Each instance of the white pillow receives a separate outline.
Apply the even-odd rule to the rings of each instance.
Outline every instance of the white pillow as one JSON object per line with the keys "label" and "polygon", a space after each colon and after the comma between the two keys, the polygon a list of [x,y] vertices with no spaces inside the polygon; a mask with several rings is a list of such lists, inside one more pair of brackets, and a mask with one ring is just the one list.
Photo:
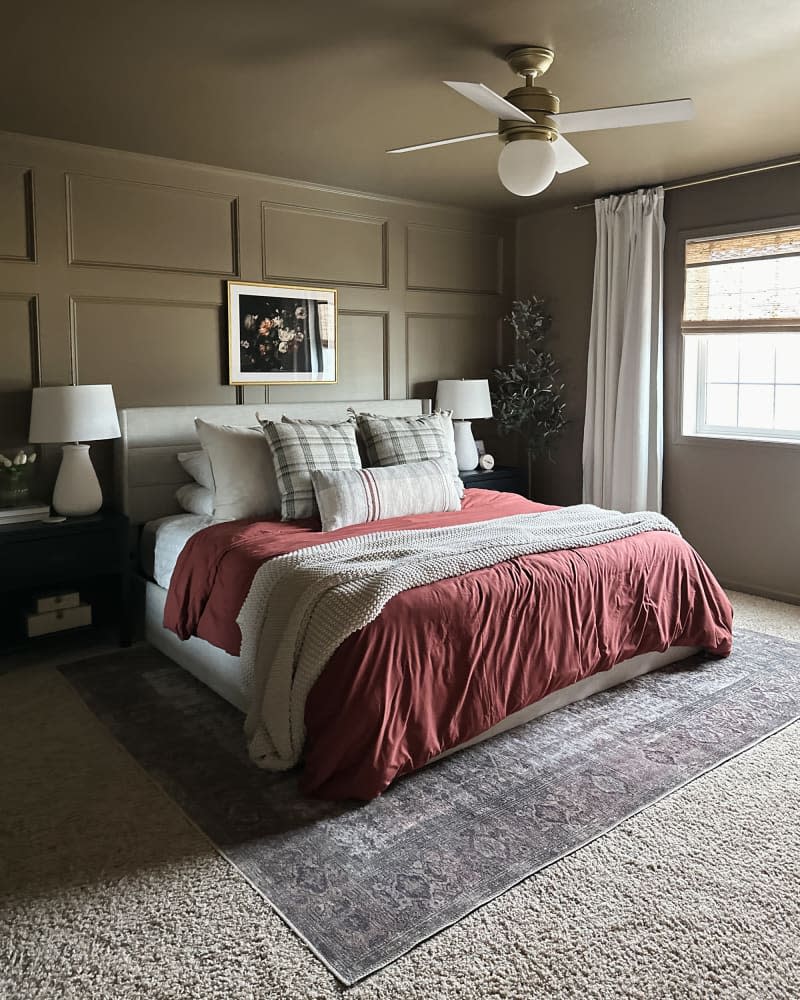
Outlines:
{"label": "white pillow", "polygon": [[182,486],[177,490],[175,496],[178,503],[184,511],[194,514],[212,516],[214,509],[214,492],[198,483],[190,483]]}
{"label": "white pillow", "polygon": [[196,417],[195,426],[200,440],[211,464],[214,484],[214,518],[222,520],[231,520],[271,516],[280,510],[281,502],[270,449],[260,429],[226,425],[217,425]]}
{"label": "white pillow", "polygon": [[201,486],[213,492],[214,488],[214,480],[210,462],[207,453],[201,449],[190,452],[178,453],[177,458],[182,467],[193,480]]}
{"label": "white pillow", "polygon": [[312,469],[311,477],[323,531],[330,531],[350,525],[367,523],[407,515],[461,510],[460,481],[451,474],[445,458],[437,459],[375,468],[322,471]]}

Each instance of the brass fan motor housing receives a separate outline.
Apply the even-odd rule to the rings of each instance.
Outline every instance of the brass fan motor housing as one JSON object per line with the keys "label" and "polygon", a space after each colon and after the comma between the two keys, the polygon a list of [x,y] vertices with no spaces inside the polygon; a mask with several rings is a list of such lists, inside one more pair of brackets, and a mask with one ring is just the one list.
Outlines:
{"label": "brass fan motor housing", "polygon": [[501,139],[506,142],[522,138],[537,138],[553,142],[559,135],[556,123],[550,116],[559,112],[559,98],[546,88],[527,84],[508,92],[506,99],[534,119],[534,124],[508,119],[499,119],[498,132]]}

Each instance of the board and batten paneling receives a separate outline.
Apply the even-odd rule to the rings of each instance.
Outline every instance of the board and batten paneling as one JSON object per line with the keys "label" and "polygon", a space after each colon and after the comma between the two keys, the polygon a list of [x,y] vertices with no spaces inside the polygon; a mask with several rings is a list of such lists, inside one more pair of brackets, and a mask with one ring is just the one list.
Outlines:
{"label": "board and batten paneling", "polygon": [[11,261],[31,261],[35,260],[33,185],[33,174],[29,168],[7,163],[0,163],[0,260]]}
{"label": "board and batten paneling", "polygon": [[[221,357],[220,307],[216,303],[125,300],[78,299],[73,302],[73,321],[77,375],[81,383],[112,383],[118,407],[137,405],[160,405],[166,398],[176,404],[236,402],[236,388],[222,384]],[[132,356],[141,360],[135,366],[129,362]]]}
{"label": "board and batten paneling", "polygon": [[467,231],[428,225],[408,225],[406,234],[407,254],[407,285],[409,289],[498,294],[502,288],[502,270],[503,240],[498,234],[475,231]]}
{"label": "board and batten paneling", "polygon": [[38,381],[39,367],[36,299],[34,295],[18,294],[7,294],[0,292],[0,427],[3,441],[12,447],[27,442],[31,389]]}
{"label": "board and batten paneling", "polygon": [[138,268],[233,276],[237,274],[237,205],[235,197],[162,185],[137,183],[110,178],[70,174],[67,179],[69,257],[71,264]]}
{"label": "board and batten paneling", "polygon": [[498,322],[489,318],[463,315],[408,314],[407,321],[408,395],[416,397],[434,396],[437,379],[456,378],[485,378],[497,363],[498,351]]}
{"label": "board and batten paneling", "polygon": [[[431,394],[438,377],[483,376],[500,360],[496,325],[511,303],[513,221],[441,205],[413,202],[236,171],[27,136],[0,134],[0,250],[0,320],[8,357],[0,386],[0,447],[18,444],[27,426],[31,384],[111,382],[119,406],[227,403],[253,406],[306,401],[388,399]],[[338,382],[328,385],[228,386],[227,280],[334,287],[338,290],[339,328]],[[99,441],[91,450],[101,471],[110,467],[111,444]],[[33,316],[38,314],[38,356],[32,361]]]}
{"label": "board and batten paneling", "polygon": [[262,208],[263,256],[263,275],[265,280],[314,281],[372,287],[385,287],[387,279],[387,252],[386,239],[387,223],[384,218],[360,215],[342,211],[328,211],[297,206],[263,203]]}

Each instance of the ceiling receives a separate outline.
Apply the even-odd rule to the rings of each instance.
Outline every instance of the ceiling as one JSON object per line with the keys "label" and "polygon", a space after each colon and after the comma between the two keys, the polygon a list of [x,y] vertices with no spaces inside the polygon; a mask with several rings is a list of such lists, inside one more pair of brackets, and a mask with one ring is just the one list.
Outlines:
{"label": "ceiling", "polygon": [[[598,194],[785,156],[800,150],[800,21],[796,0],[428,0],[167,0],[29,0],[5,7],[0,35],[0,129],[177,158],[384,194],[518,213]],[[569,136],[591,165],[557,179],[548,191],[534,199],[518,199],[502,189],[495,170],[499,144],[493,139],[389,157],[384,148],[495,128],[495,119],[440,83],[444,78],[482,82],[503,94],[518,83],[500,56],[521,43],[554,47],[557,59],[542,82],[560,96],[562,111],[685,97],[695,98],[697,117],[693,122]]]}

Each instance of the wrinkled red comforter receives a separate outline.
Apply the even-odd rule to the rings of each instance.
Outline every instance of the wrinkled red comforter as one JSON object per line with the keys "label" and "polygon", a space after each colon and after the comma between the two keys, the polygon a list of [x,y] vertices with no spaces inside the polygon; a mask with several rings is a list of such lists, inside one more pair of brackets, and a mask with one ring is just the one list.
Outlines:
{"label": "wrinkled red comforter", "polygon": [[[333,798],[373,798],[401,775],[419,768],[435,756],[482,733],[506,717],[556,690],[640,653],[662,651],[673,645],[700,646],[722,657],[731,651],[732,609],[722,589],[698,554],[680,537],[662,531],[591,547],[526,556],[402,593],[391,600],[373,623],[351,635],[339,648],[311,692],[306,705],[306,754],[302,784],[306,793]],[[163,623],[183,638],[196,635],[235,655],[241,639],[235,620],[258,568],[265,560],[310,545],[377,531],[438,527],[551,509],[513,494],[467,489],[461,511],[400,518],[320,534],[318,522],[227,522],[202,530],[188,541],[173,572]]]}

